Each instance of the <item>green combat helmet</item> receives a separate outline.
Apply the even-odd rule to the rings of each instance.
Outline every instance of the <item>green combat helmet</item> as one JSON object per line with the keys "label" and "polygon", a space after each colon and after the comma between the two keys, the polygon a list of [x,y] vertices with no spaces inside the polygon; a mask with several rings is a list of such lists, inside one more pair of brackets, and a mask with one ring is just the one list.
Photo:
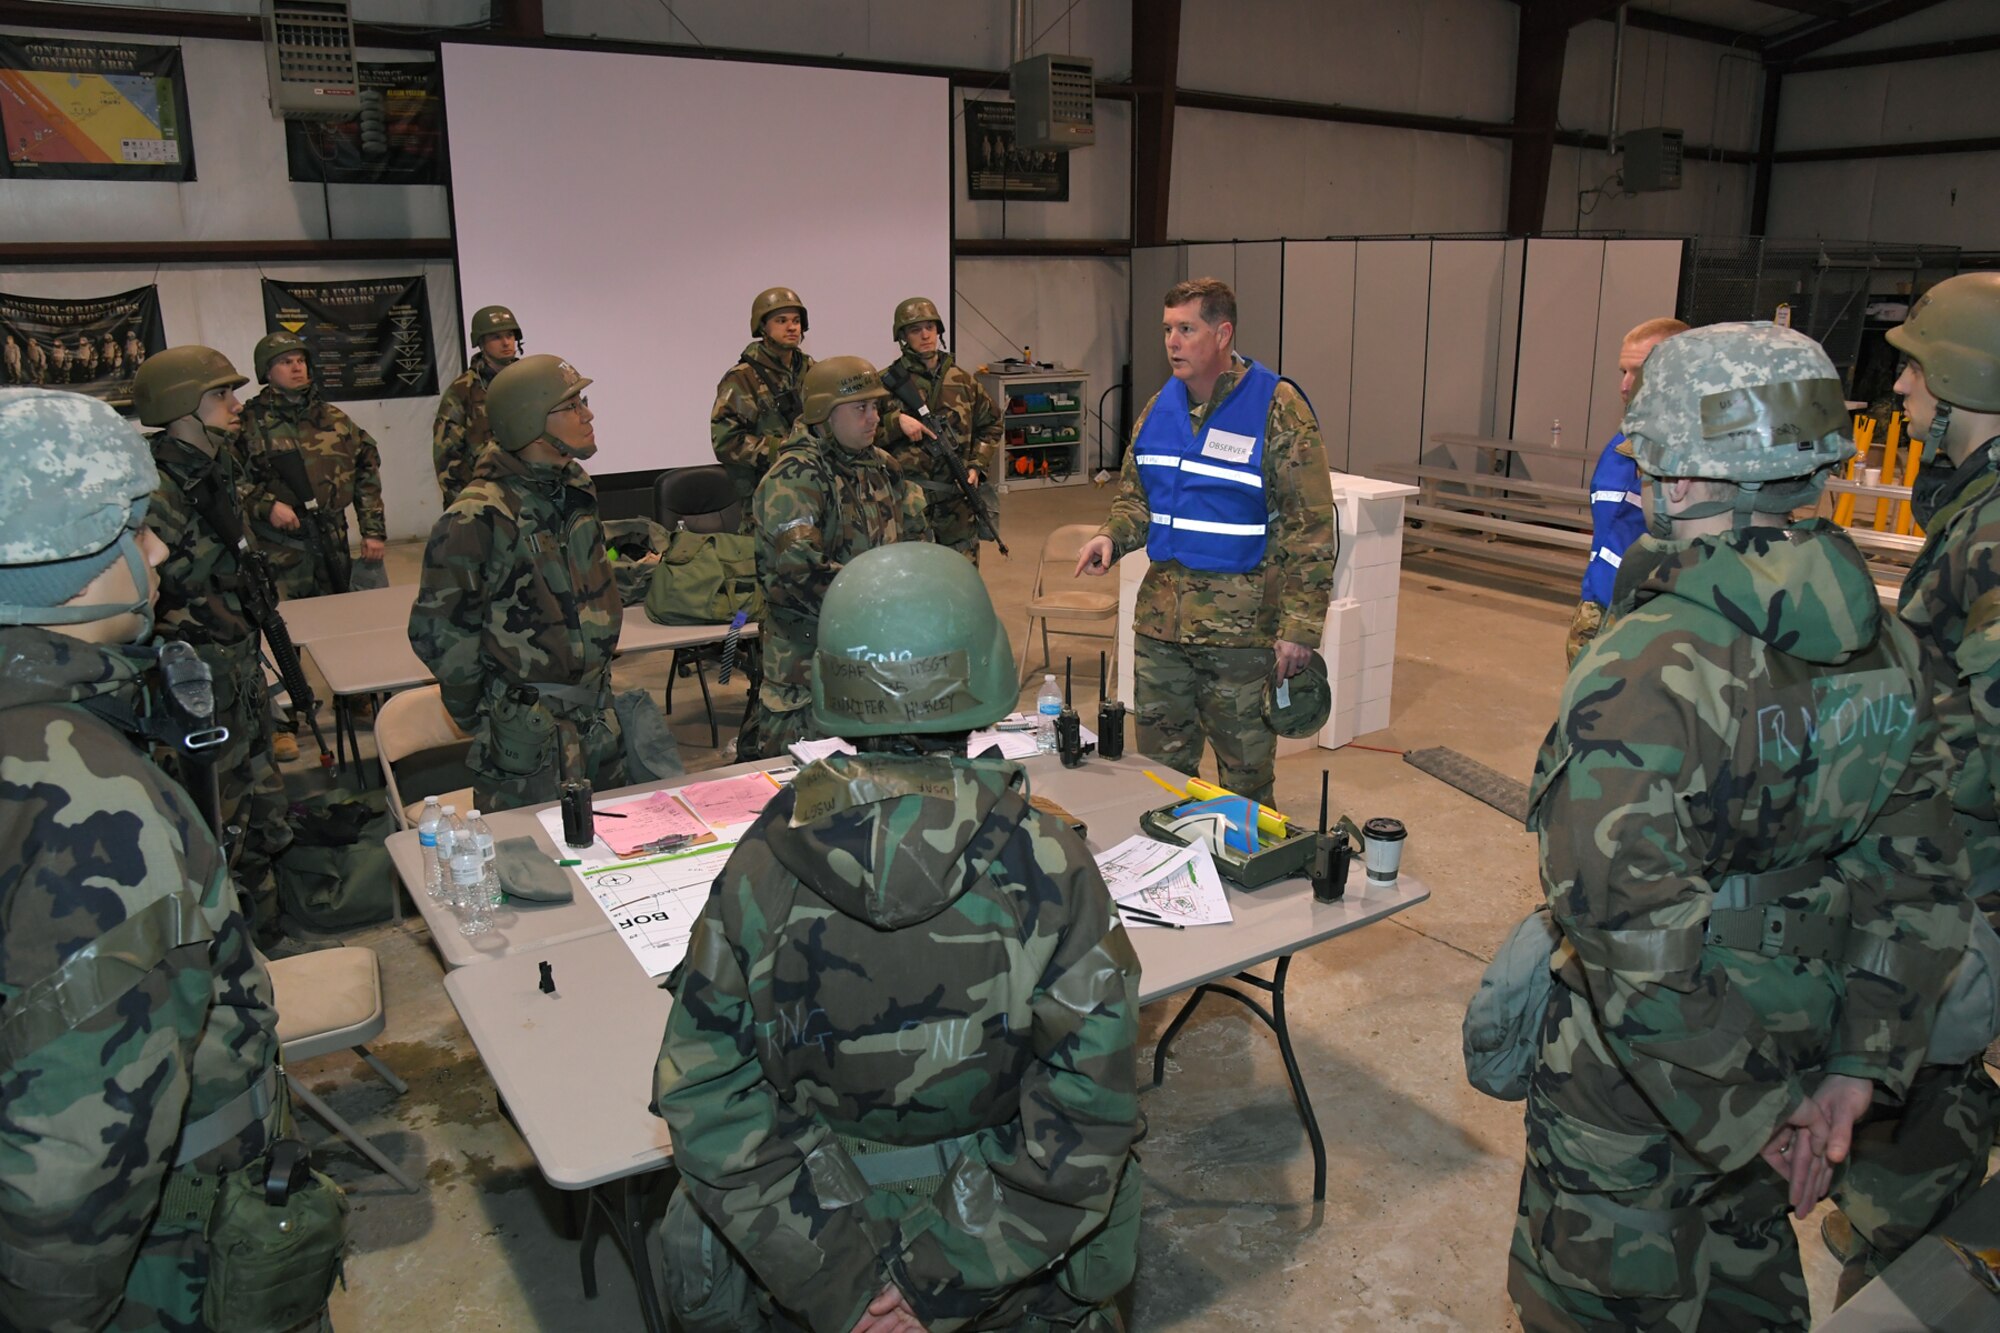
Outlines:
{"label": "green combat helmet", "polygon": [[475,348],[485,338],[496,334],[512,332],[518,340],[525,337],[519,323],[508,307],[493,305],[481,308],[474,313],[470,323],[470,336]]}
{"label": "green combat helmet", "polygon": [[310,367],[311,357],[307,344],[296,334],[284,330],[265,335],[253,348],[253,364],[256,377],[260,383],[268,383],[270,365],[281,356],[294,352],[305,354]]}
{"label": "green combat helmet", "polygon": [[[151,635],[149,579],[136,535],[159,479],[149,447],[134,428],[109,405],[86,395],[35,387],[0,390],[0,451],[10,462],[0,473],[0,624],[74,624],[132,612],[148,616],[141,637]],[[140,596],[139,603],[65,607],[123,552]]]}
{"label": "green combat helmet", "polygon": [[[1817,500],[1828,470],[1853,456],[1843,390],[1832,363],[1818,343],[1803,334],[1766,322],[1718,324],[1690,330],[1662,342],[1647,358],[1643,379],[1622,423],[1639,471],[1657,478],[1700,478],[1734,483],[1740,488],[1734,499],[1703,502],[1680,511],[1688,519],[1735,510],[1741,527],[1750,511],[1784,513]],[[1655,487],[1653,524],[1656,533],[1666,526],[1664,491]]]}
{"label": "green combat helmet", "polygon": [[752,337],[763,337],[763,323],[770,315],[785,309],[798,309],[802,333],[809,331],[809,314],[806,306],[794,290],[786,287],[774,287],[761,292],[753,301],[750,324]]}
{"label": "green combat helmet", "polygon": [[488,390],[487,411],[496,445],[508,452],[517,452],[545,434],[548,415],[594,381],[581,376],[570,363],[554,355],[542,354],[522,358],[498,372]]}
{"label": "green combat helmet", "polygon": [[935,305],[929,298],[913,297],[904,300],[895,307],[892,334],[892,339],[901,343],[906,328],[913,324],[930,321],[938,325],[940,340],[945,334],[945,324]]}
{"label": "green combat helmet", "polygon": [[804,375],[801,388],[803,406],[800,419],[810,425],[824,424],[834,407],[844,403],[887,397],[878,372],[865,358],[851,356],[837,356],[816,362]]}
{"label": "green combat helmet", "polygon": [[1939,400],[1939,409],[1926,436],[1921,462],[1930,464],[1949,426],[1952,407],[1987,413],[2000,412],[2000,273],[1967,273],[1948,278],[1932,287],[1912,308],[1905,323],[1886,334],[1889,343],[1922,368],[1929,391]]}
{"label": "green combat helmet", "polygon": [[918,541],[869,549],[846,564],[832,581],[822,603],[812,685],[814,721],[825,734],[852,738],[920,733],[947,734],[977,730],[1006,717],[1016,702],[1019,684],[1010,641],[977,570],[961,555],[946,547]]}
{"label": "green combat helmet", "polygon": [[148,427],[163,426],[197,412],[202,396],[211,389],[239,387],[247,383],[226,356],[212,348],[191,344],[170,348],[147,359],[136,373],[133,386],[134,405],[141,422]]}
{"label": "green combat helmet", "polygon": [[1278,735],[1296,739],[1316,735],[1331,715],[1332,693],[1324,657],[1316,650],[1311,652],[1305,666],[1285,682],[1288,703],[1279,703],[1277,682],[1267,683],[1264,705],[1264,718]]}

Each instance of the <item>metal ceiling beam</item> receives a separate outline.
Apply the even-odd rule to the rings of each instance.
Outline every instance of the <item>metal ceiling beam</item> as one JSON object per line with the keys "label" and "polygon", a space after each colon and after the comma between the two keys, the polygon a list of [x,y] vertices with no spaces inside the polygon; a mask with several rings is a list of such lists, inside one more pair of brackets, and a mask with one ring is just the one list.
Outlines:
{"label": "metal ceiling beam", "polygon": [[1878,2],[1855,10],[1846,18],[1819,25],[1809,25],[1775,36],[1764,48],[1765,59],[1771,63],[1782,64],[1799,59],[1816,51],[1933,7],[1942,0],[1878,0]]}
{"label": "metal ceiling beam", "polygon": [[[55,0],[0,0],[0,24],[46,30],[123,33],[184,38],[262,41],[261,18],[255,14],[172,11],[149,7],[70,3]],[[431,49],[437,44],[439,29],[357,22],[353,24],[357,46],[397,49]]]}
{"label": "metal ceiling beam", "polygon": [[1628,27],[1696,40],[1741,50],[1758,51],[1763,45],[1765,39],[1754,33],[1683,18],[1633,6],[1627,13]]}
{"label": "metal ceiling beam", "polygon": [[2000,32],[1896,47],[1888,47],[1794,60],[1783,66],[1786,73],[1807,73],[1947,57],[2000,50]]}
{"label": "metal ceiling beam", "polygon": [[1835,161],[2000,151],[2000,136],[1961,139],[1889,143],[1876,145],[1778,151],[1773,154],[1773,161],[1780,164],[1793,163]]}
{"label": "metal ceiling beam", "polygon": [[1167,243],[1181,26],[1181,0],[1132,0],[1133,104],[1133,244],[1143,246]]}
{"label": "metal ceiling beam", "polygon": [[1767,5],[1823,19],[1844,19],[1851,15],[1855,6],[1851,3],[1843,3],[1839,0],[1760,0]]}

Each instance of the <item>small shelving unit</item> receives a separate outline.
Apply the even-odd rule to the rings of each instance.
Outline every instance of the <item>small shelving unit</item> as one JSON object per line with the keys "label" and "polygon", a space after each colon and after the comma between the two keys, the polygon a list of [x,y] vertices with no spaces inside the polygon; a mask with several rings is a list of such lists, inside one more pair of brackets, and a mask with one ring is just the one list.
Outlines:
{"label": "small shelving unit", "polygon": [[1088,478],[1081,465],[1083,426],[1089,400],[1089,375],[1078,371],[1053,369],[1040,371],[982,372],[979,377],[1001,414],[1004,433],[1001,476],[997,479],[1002,491],[1023,490],[1050,486],[1083,484]]}

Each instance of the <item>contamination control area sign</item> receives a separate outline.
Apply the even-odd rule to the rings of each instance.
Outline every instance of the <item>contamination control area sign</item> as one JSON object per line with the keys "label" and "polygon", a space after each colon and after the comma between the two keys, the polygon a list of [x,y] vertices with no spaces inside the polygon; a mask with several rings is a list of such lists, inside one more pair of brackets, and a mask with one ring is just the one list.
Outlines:
{"label": "contamination control area sign", "polygon": [[329,401],[435,396],[438,390],[425,279],[420,276],[319,282],[285,282],[263,279],[262,288],[267,332],[287,331],[302,337],[309,349],[320,394]]}
{"label": "contamination control area sign", "polygon": [[180,48],[0,35],[0,129],[6,144],[1,174],[16,179],[188,181],[196,177]]}

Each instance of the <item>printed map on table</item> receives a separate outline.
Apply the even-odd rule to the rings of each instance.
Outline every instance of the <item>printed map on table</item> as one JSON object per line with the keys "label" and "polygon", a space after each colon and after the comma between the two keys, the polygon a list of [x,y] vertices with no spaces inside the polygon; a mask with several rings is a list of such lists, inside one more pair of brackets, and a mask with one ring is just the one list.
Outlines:
{"label": "printed map on table", "polygon": [[[744,829],[781,786],[774,778],[758,773],[690,785],[631,800],[597,805],[598,811],[621,810],[663,821],[673,832],[691,827],[711,829],[719,840],[678,851],[623,858],[601,835],[619,820],[600,818],[594,822],[597,838],[588,849],[572,849],[564,843],[560,805],[540,811],[537,816],[561,856],[578,860],[577,875],[650,977],[663,977],[684,958],[698,916]],[[670,811],[669,802],[709,814],[706,824]]]}
{"label": "printed map on table", "polygon": [[[1199,842],[1186,846],[1159,842],[1139,833],[1095,858],[1110,894],[1117,903],[1150,912],[1183,926],[1227,923],[1234,920],[1219,875],[1206,843]],[[1128,931],[1148,924],[1128,918],[1124,921]]]}

